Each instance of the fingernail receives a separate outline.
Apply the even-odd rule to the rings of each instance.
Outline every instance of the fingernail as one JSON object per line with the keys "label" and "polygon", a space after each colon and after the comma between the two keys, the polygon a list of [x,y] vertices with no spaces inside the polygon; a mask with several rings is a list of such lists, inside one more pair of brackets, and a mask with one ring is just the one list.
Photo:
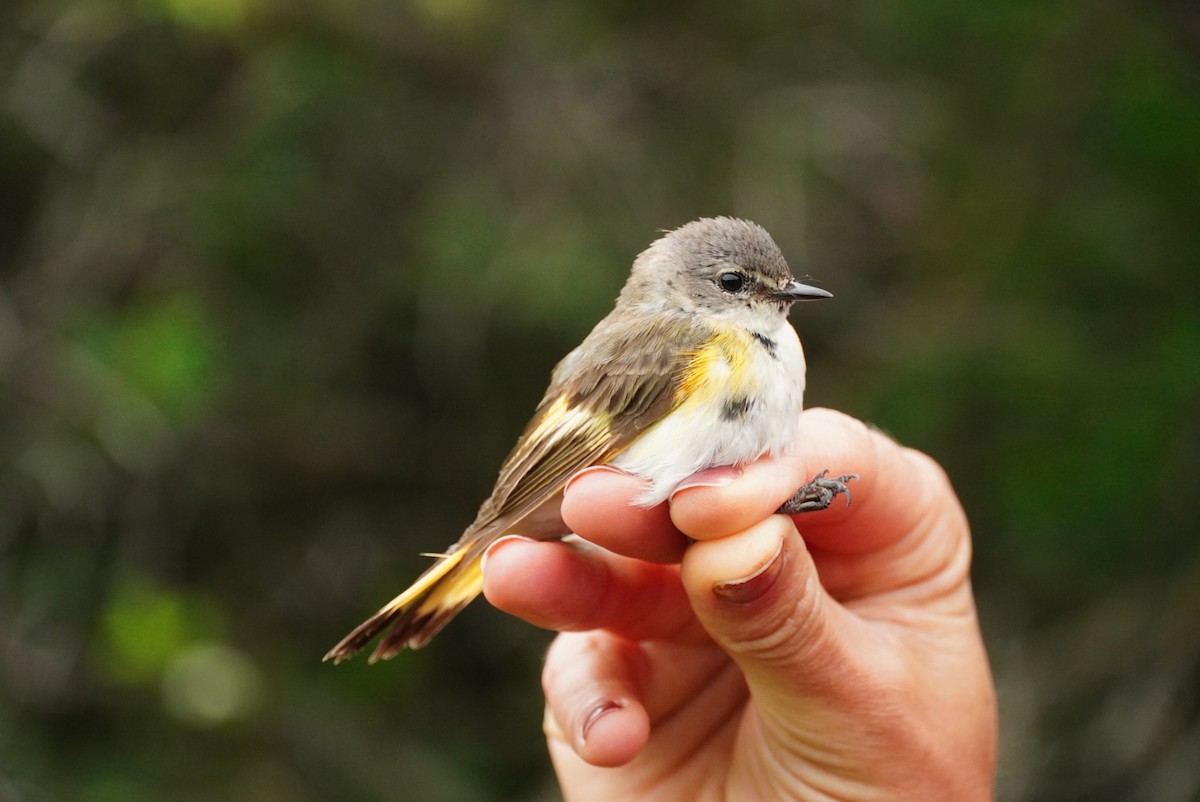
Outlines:
{"label": "fingernail", "polygon": [[679,484],[672,492],[669,498],[673,500],[680,493],[686,490],[704,487],[711,488],[726,486],[742,475],[742,468],[735,466],[717,466],[692,475]]}
{"label": "fingernail", "polygon": [[612,700],[602,700],[591,709],[583,721],[580,732],[580,746],[585,745],[590,732],[598,720],[612,711],[622,709],[624,705],[618,701]]}
{"label": "fingernail", "polygon": [[506,544],[519,541],[528,542],[538,542],[534,539],[523,536],[514,534],[504,536],[495,541],[484,553],[481,559],[480,568],[481,572],[486,573],[487,567],[487,563],[491,555],[502,548],[504,548]]}
{"label": "fingernail", "polygon": [[593,465],[576,473],[569,478],[563,490],[564,496],[569,493],[573,485],[579,478],[587,475],[604,474],[611,474],[629,476],[629,473],[608,465]]}
{"label": "fingernail", "polygon": [[782,538],[772,557],[761,567],[747,576],[729,581],[715,583],[713,587],[714,595],[726,602],[737,604],[749,604],[763,597],[773,586],[781,575],[784,562],[783,555],[783,543]]}

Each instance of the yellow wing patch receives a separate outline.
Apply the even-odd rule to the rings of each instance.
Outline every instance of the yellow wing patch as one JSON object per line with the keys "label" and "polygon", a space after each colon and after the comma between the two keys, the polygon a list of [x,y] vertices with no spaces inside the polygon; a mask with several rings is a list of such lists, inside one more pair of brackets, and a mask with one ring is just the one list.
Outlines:
{"label": "yellow wing patch", "polygon": [[533,420],[502,467],[491,501],[497,514],[514,510],[532,499],[543,499],[557,492],[573,472],[607,456],[612,444],[609,415],[592,411],[586,406],[572,405],[567,397],[561,396],[545,406]]}

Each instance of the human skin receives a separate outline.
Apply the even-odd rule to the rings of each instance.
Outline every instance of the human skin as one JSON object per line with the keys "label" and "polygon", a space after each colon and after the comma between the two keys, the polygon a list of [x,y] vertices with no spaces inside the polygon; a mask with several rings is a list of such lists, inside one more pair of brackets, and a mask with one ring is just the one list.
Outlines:
{"label": "human skin", "polygon": [[[935,462],[840,413],[815,408],[804,413],[790,453],[737,468],[712,468],[683,482],[666,504],[645,510],[630,503],[646,486],[636,477],[603,467],[576,475],[564,494],[562,517],[578,537],[556,542],[505,537],[490,549],[485,565],[485,595],[495,606],[539,626],[559,631],[544,662],[545,734],[566,800],[951,800],[963,802],[993,798],[997,734],[995,695],[969,581],[971,545],[967,521],[946,476]],[[836,474],[857,473],[849,506],[839,497],[828,510],[789,517],[773,513],[797,488],[826,467]]]}

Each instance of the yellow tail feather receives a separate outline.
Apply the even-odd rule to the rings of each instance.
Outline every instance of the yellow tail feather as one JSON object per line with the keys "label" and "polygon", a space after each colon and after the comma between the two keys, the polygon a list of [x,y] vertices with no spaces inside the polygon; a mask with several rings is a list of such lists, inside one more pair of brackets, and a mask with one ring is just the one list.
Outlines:
{"label": "yellow tail feather", "polygon": [[484,549],[477,542],[466,548],[454,549],[438,558],[412,585],[357,627],[325,655],[324,660],[339,663],[353,655],[384,630],[390,628],[370,657],[370,662],[393,657],[405,648],[421,648],[464,607],[481,593],[483,585],[482,558]]}

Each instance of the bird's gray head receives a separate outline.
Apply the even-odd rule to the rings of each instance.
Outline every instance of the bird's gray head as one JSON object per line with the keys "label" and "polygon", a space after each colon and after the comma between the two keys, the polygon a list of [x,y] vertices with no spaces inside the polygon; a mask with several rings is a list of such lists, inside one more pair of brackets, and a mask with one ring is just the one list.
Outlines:
{"label": "bird's gray head", "polygon": [[676,311],[725,318],[757,318],[763,315],[783,316],[794,301],[831,296],[828,292],[797,282],[779,249],[767,231],[753,222],[727,217],[698,219],[664,235],[638,257],[620,299],[622,304],[662,311]]}

